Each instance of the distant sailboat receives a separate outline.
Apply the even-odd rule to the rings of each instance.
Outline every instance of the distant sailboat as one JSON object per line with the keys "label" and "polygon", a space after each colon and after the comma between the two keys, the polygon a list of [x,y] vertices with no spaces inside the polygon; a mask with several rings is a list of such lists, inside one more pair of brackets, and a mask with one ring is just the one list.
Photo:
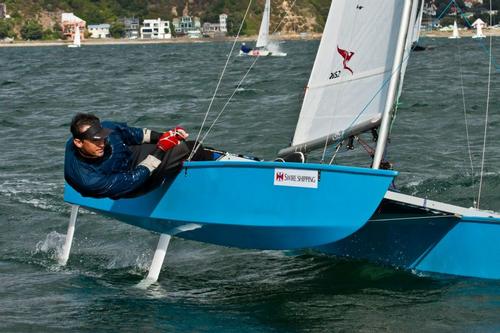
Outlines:
{"label": "distant sailboat", "polygon": [[273,51],[269,49],[269,37],[270,17],[270,13],[271,7],[270,0],[266,0],[265,6],[262,19],[258,37],[255,49],[244,48],[244,43],[240,51],[240,55],[257,56],[285,56],[288,54],[278,51]]}
{"label": "distant sailboat", "polygon": [[486,26],[486,23],[479,18],[471,25],[476,28],[476,34],[471,37],[475,39],[478,38],[483,38],[487,37],[483,34],[482,29],[482,28]]}
{"label": "distant sailboat", "polygon": [[79,25],[76,25],[75,28],[75,32],[73,42],[74,43],[67,46],[71,48],[81,47],[81,41],[80,30]]}
{"label": "distant sailboat", "polygon": [[459,34],[456,19],[454,22],[452,36],[448,37],[450,39],[457,39],[461,38]]}

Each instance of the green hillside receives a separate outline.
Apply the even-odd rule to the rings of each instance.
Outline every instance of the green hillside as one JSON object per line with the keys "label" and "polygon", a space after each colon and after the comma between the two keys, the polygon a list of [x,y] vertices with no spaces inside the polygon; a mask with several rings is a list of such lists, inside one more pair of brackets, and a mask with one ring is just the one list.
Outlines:
{"label": "green hillside", "polygon": [[[119,17],[137,17],[141,19],[150,18],[160,18],[170,20],[175,17],[182,16],[186,10],[190,16],[199,16],[202,22],[218,22],[218,15],[222,13],[228,14],[228,28],[233,31],[239,26],[248,5],[248,1],[229,0],[100,0],[2,0],[7,6],[7,11],[11,18],[0,23],[0,38],[5,37],[2,32],[9,28],[18,37],[23,37],[22,29],[28,25],[35,29],[37,24],[41,26],[45,39],[57,38],[58,23],[61,12],[71,12],[83,19],[89,24],[108,23],[113,24]],[[280,32],[306,32],[321,31],[327,16],[330,0],[272,0],[271,30],[284,18],[279,28]],[[251,35],[257,33],[264,5],[264,0],[254,0],[245,23],[243,34]]]}
{"label": "green hillside", "polygon": [[[7,20],[0,20],[0,38],[11,37],[30,39],[54,39],[61,38],[59,23],[62,12],[71,12],[83,19],[89,24],[108,23],[112,24],[122,17],[136,17],[140,19],[151,18],[159,18],[170,20],[175,17],[179,17],[186,13],[191,16],[198,16],[202,22],[217,22],[219,14],[224,13],[228,14],[228,26],[230,34],[234,34],[239,26],[248,5],[248,1],[234,0],[0,0],[7,5],[7,11],[11,18]],[[278,31],[287,33],[320,32],[324,26],[331,0],[272,0],[272,10],[271,27],[273,31],[281,21]],[[265,0],[252,0],[252,5],[241,34],[252,35],[257,34]],[[483,1],[483,4],[477,3],[467,10],[475,13],[477,17],[484,16],[484,8],[489,7],[489,1]],[[426,2],[435,4],[439,16],[444,9],[449,8],[450,0],[426,0]],[[492,0],[493,9],[498,9],[500,5],[500,0]],[[457,0],[459,7],[465,10],[464,0]],[[493,24],[498,23],[495,15]]]}

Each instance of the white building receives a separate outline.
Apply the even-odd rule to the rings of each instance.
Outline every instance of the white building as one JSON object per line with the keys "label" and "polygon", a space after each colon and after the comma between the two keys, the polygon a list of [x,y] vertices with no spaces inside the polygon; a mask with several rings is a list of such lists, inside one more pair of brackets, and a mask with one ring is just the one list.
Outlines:
{"label": "white building", "polygon": [[226,14],[221,14],[220,16],[219,14],[219,18],[220,30],[222,32],[227,33],[227,19],[228,15]]}
{"label": "white building", "polygon": [[140,30],[141,39],[168,39],[172,38],[170,27],[170,21],[163,21],[159,18],[157,19],[148,19],[144,20],[143,25]]}
{"label": "white building", "polygon": [[221,14],[220,16],[219,14],[219,23],[209,23],[207,22],[203,24],[203,32],[205,35],[214,36],[219,34],[224,35],[227,33],[227,17],[229,17],[225,14]]}
{"label": "white building", "polygon": [[86,22],[72,13],[61,13],[61,25],[63,34],[69,39],[74,40],[75,30],[76,32],[76,26],[78,26],[80,33],[80,40],[84,40],[84,32],[86,28]]}
{"label": "white building", "polygon": [[88,30],[91,35],[90,37],[93,38],[109,38],[110,36],[110,24],[98,24],[96,25],[88,25]]}

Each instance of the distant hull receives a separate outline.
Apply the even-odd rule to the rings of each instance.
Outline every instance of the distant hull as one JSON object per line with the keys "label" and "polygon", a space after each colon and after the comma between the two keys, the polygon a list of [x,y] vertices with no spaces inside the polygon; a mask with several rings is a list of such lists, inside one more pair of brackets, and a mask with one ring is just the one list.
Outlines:
{"label": "distant hull", "polygon": [[[65,190],[65,201],[72,203],[136,226],[161,233],[176,234],[180,237],[198,241],[241,248],[274,249],[293,249],[317,246],[337,241],[354,233],[366,223],[381,201],[396,173],[391,171],[313,164],[269,162],[186,162],[183,170],[173,181],[150,193],[136,198],[116,200],[85,198],[67,184]],[[312,183],[281,183],[277,178],[285,179],[293,177],[298,180],[318,177],[315,189]],[[179,228],[189,231],[178,234]]]}
{"label": "distant hull", "polygon": [[240,50],[239,56],[243,56],[260,57],[270,56],[277,57],[282,57],[287,56],[287,53],[279,52],[275,52],[264,49],[254,49],[246,53],[244,52]]}
{"label": "distant hull", "polygon": [[475,216],[459,216],[426,208],[409,205],[392,200],[385,199],[377,211],[365,226],[347,238],[318,248],[321,251],[343,257],[363,259],[378,263],[419,271],[481,278],[500,279],[500,219],[497,215],[489,217]]}

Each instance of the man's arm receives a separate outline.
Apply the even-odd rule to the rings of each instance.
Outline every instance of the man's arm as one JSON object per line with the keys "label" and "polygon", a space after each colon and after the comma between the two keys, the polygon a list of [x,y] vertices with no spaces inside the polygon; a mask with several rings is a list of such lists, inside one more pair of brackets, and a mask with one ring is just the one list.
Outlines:
{"label": "man's arm", "polygon": [[70,177],[72,181],[70,183],[81,193],[86,196],[97,197],[108,197],[115,198],[123,196],[139,188],[148,179],[151,172],[147,166],[139,164],[137,167],[130,171],[110,174],[99,173],[92,169],[84,170],[80,170],[77,175]]}
{"label": "man's arm", "polygon": [[136,145],[145,143],[149,143],[156,144],[161,136],[163,134],[146,128],[131,127],[124,123],[113,122],[107,121],[103,121],[102,124],[103,127],[110,128],[115,132],[119,134],[125,144],[130,145]]}

